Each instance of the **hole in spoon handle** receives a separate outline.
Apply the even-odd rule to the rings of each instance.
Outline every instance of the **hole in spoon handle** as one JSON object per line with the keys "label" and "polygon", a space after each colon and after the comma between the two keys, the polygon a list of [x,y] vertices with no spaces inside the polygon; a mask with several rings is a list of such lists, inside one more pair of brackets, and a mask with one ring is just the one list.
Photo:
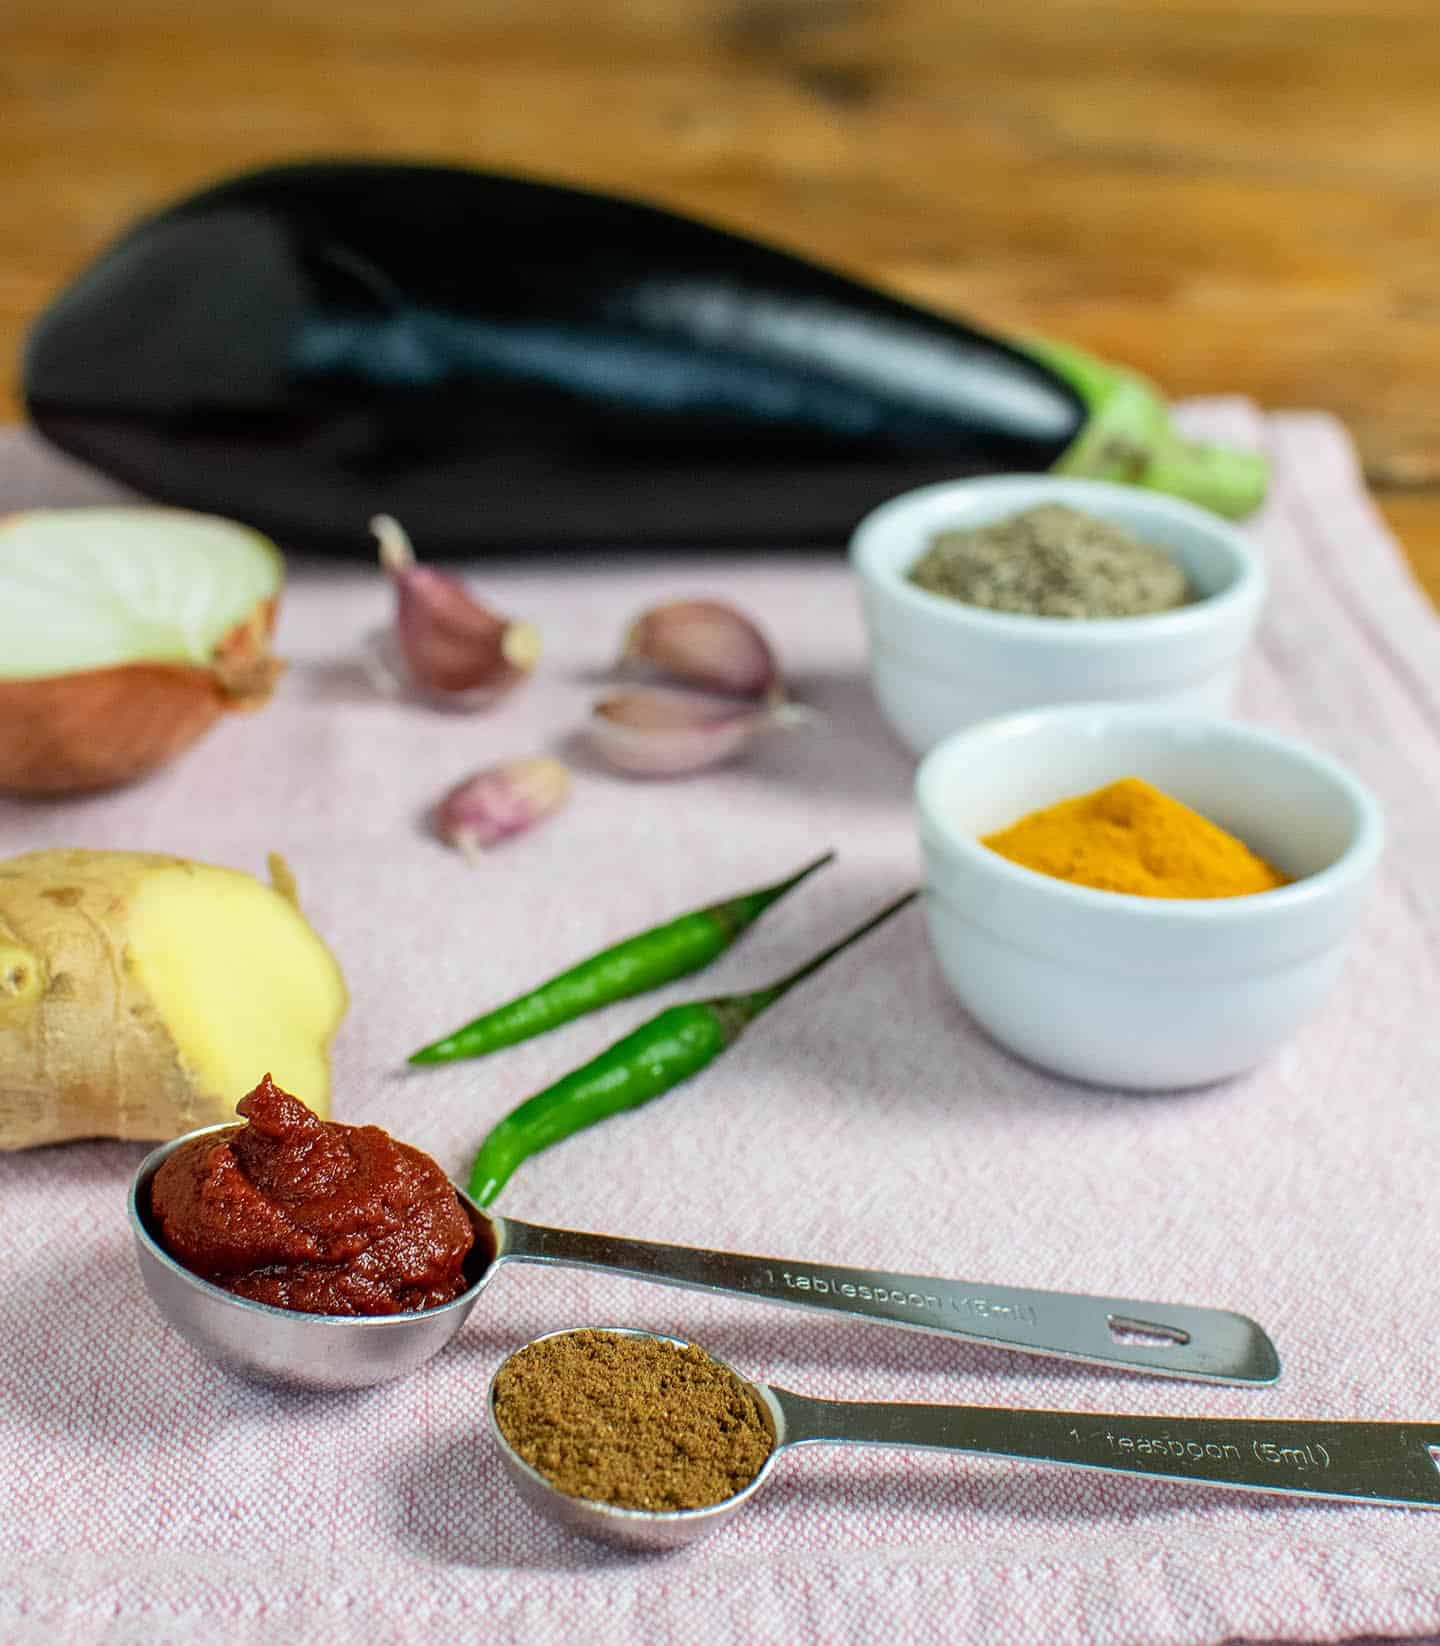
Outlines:
{"label": "hole in spoon handle", "polygon": [[1190,1340],[1189,1333],[1178,1327],[1159,1321],[1143,1321],[1112,1314],[1107,1323],[1113,1340],[1118,1343],[1147,1344],[1162,1347],[1172,1344],[1187,1344]]}
{"label": "hole in spoon handle", "polygon": [[1277,1377],[1280,1363],[1270,1339],[1256,1323],[1239,1314],[1200,1307],[990,1285],[649,1242],[495,1218],[501,1259],[560,1264],[603,1270],[661,1283],[850,1315],[995,1346],[1169,1376],[1222,1382],[1265,1383]]}

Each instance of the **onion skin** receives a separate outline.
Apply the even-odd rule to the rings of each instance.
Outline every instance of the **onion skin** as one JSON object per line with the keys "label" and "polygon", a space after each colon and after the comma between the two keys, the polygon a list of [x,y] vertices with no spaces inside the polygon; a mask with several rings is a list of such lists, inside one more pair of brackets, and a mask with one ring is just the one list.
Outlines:
{"label": "onion skin", "polygon": [[236,625],[221,643],[212,666],[141,662],[25,680],[0,680],[0,792],[28,797],[67,796],[118,786],[141,778],[172,760],[230,711],[258,709],[266,702],[284,665],[267,650],[278,608],[278,597],[262,602],[251,617]]}

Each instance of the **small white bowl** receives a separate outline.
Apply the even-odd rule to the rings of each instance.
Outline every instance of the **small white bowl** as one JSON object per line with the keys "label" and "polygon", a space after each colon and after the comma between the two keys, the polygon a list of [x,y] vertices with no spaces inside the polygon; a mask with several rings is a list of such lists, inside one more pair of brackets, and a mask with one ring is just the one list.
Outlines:
{"label": "small white bowl", "polygon": [[[1222,713],[1228,708],[1242,657],[1263,604],[1266,582],[1263,564],[1241,535],[1214,515],[1183,501],[1121,485],[1040,475],[1013,475],[946,482],[901,494],[863,518],[849,547],[869,637],[871,679],[880,707],[895,731],[918,754],[951,732],[994,715],[1048,703],[1107,700],[1161,704],[1183,712]],[[1044,503],[1061,503],[1117,524],[1170,553],[1183,567],[1197,599],[1173,611],[1119,619],[1070,619],[995,612],[925,591],[906,576],[939,531],[984,524]]]}
{"label": "small white bowl", "polygon": [[[1138,1090],[1184,1088],[1234,1075],[1260,1062],[1317,1009],[1339,975],[1345,946],[1380,854],[1384,829],[1378,804],[1364,786],[1329,757],[1288,738],[1239,722],[1119,705],[1093,704],[1052,708],[992,720],[947,738],[921,763],[915,784],[918,825],[926,867],[926,904],[930,937],[944,975],[970,1015],[999,1043],[1037,1065],[1087,1083]],[[1237,835],[1295,882],[1270,892],[1223,899],[1154,899],[1083,888],[1018,866],[981,845],[979,838],[1048,805],[1132,774],[1145,779]]]}

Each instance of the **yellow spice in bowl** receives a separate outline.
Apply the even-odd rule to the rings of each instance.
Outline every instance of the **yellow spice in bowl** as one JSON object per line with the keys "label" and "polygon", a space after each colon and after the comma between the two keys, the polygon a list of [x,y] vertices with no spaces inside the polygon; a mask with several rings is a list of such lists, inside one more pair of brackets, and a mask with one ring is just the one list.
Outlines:
{"label": "yellow spice in bowl", "polygon": [[1023,867],[1080,885],[1108,891],[1160,898],[1219,898],[1253,894],[1288,884],[1287,878],[1235,836],[1140,778],[1126,777],[1090,793],[1060,801],[982,839],[983,845]]}

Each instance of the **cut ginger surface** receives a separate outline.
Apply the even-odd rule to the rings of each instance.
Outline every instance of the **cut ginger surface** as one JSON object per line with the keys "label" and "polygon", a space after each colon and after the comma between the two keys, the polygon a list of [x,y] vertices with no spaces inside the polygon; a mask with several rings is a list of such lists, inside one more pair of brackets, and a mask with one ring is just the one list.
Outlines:
{"label": "cut ginger surface", "polygon": [[300,912],[288,868],[272,858],[272,885],[239,871],[156,854],[74,850],[39,851],[0,863],[0,1148],[14,1148],[86,1136],[157,1139],[234,1117],[234,1102],[266,1071],[323,1117],[330,1110],[329,1045],[348,1005],[344,979],[329,949]]}

